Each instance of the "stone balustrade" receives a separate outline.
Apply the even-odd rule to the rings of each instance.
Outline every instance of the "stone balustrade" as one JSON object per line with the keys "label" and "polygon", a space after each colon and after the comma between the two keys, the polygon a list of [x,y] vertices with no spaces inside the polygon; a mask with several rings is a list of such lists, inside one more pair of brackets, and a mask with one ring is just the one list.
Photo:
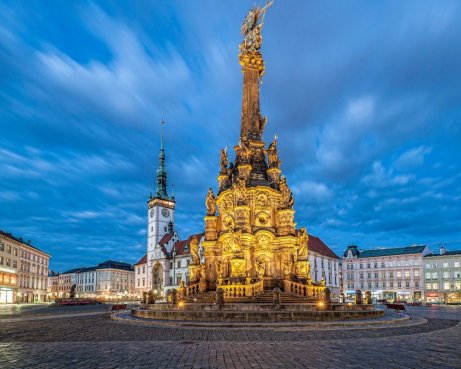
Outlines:
{"label": "stone balustrade", "polygon": [[263,281],[259,281],[252,284],[236,284],[220,285],[219,287],[223,289],[224,294],[224,298],[228,299],[246,297],[251,297],[263,292]]}
{"label": "stone balustrade", "polygon": [[308,285],[295,282],[286,280],[284,280],[284,291],[296,295],[303,297],[317,298],[321,297],[325,288],[321,286],[312,285]]}

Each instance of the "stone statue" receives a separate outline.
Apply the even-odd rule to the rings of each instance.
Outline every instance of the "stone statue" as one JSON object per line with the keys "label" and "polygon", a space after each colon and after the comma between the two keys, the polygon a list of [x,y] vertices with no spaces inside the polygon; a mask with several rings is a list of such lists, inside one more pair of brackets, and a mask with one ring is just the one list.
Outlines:
{"label": "stone statue", "polygon": [[266,268],[265,261],[261,259],[257,260],[256,261],[256,271],[259,278],[265,277],[264,276],[266,271],[265,270]]}
{"label": "stone statue", "polygon": [[154,304],[155,302],[155,300],[154,295],[152,290],[149,290],[147,294],[147,304]]}
{"label": "stone statue", "polygon": [[206,197],[206,201],[205,202],[207,210],[207,215],[210,216],[214,216],[216,212],[216,199],[213,190],[210,188],[209,187],[208,193]]}
{"label": "stone statue", "polygon": [[281,201],[281,207],[284,208],[292,208],[294,204],[294,201],[292,193],[288,186],[286,182],[286,178],[282,175],[280,183]]}
{"label": "stone statue", "polygon": [[291,256],[289,259],[285,260],[284,265],[284,271],[285,279],[289,279],[293,272],[293,266],[294,264],[293,259]]}
{"label": "stone statue", "polygon": [[270,168],[277,167],[281,166],[280,165],[280,161],[278,157],[277,146],[277,137],[275,137],[271,144],[269,146],[267,151],[268,153],[268,163]]}
{"label": "stone statue", "polygon": [[241,244],[240,246],[241,238],[241,231],[239,231],[235,232],[233,228],[229,228],[229,235],[230,235],[229,239],[229,243],[231,250],[234,254],[235,255],[237,255],[241,253]]}
{"label": "stone statue", "polygon": [[240,46],[240,52],[256,52],[260,49],[262,41],[261,32],[262,27],[264,23],[264,18],[266,10],[273,4],[273,2],[267,3],[267,1],[265,7],[261,8],[255,7],[249,10],[241,27],[241,32],[244,37],[244,41]]}
{"label": "stone statue", "polygon": [[142,294],[142,303],[145,303],[143,304],[147,303],[147,292],[144,291]]}
{"label": "stone statue", "polygon": [[226,148],[222,149],[221,150],[221,156],[220,161],[221,173],[226,174],[227,172],[229,161],[228,163],[227,150]]}
{"label": "stone statue", "polygon": [[196,236],[191,240],[190,245],[190,250],[192,258],[192,264],[195,265],[199,264],[200,263],[199,250],[199,242]]}
{"label": "stone statue", "polygon": [[263,118],[264,117],[260,116],[260,120],[259,135],[262,136],[264,131],[264,129],[266,125],[268,120],[267,116]]}
{"label": "stone statue", "polygon": [[238,146],[237,147],[237,156],[241,164],[242,163],[249,163],[251,158],[251,150],[249,146],[248,139],[241,139]]}
{"label": "stone statue", "polygon": [[75,285],[74,283],[71,287],[70,291],[69,292],[69,297],[71,298],[75,298],[76,283]]}
{"label": "stone statue", "polygon": [[246,182],[244,178],[238,178],[234,185],[235,195],[237,202],[238,203],[245,202],[246,192]]}
{"label": "stone statue", "polygon": [[185,298],[187,294],[187,290],[185,285],[185,281],[183,280],[181,280],[179,289],[178,290],[178,294],[179,294],[178,298],[180,299],[184,299]]}
{"label": "stone statue", "polygon": [[371,291],[366,291],[365,296],[365,304],[372,304],[372,296]]}
{"label": "stone statue", "polygon": [[363,304],[362,291],[359,289],[358,288],[355,292],[355,304]]}
{"label": "stone statue", "polygon": [[219,278],[223,278],[223,268],[222,261],[216,261],[216,271],[217,275]]}
{"label": "stone statue", "polygon": [[305,227],[303,227],[299,229],[297,239],[298,250],[297,251],[297,259],[300,260],[304,260],[307,258],[308,254],[308,236],[307,231]]}

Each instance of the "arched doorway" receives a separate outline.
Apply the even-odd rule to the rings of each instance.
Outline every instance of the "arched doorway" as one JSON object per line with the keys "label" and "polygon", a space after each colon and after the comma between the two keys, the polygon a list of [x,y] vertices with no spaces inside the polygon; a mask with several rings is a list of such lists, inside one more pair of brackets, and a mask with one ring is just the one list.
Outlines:
{"label": "arched doorway", "polygon": [[163,298],[163,288],[164,284],[163,277],[164,272],[163,271],[163,267],[160,263],[156,263],[153,268],[152,285],[153,292],[156,297],[159,298]]}

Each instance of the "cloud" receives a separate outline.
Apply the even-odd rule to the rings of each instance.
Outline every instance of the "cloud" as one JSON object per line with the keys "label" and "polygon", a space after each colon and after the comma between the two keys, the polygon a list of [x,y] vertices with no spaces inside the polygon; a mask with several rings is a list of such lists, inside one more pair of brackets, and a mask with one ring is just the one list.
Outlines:
{"label": "cloud", "polygon": [[406,169],[410,167],[418,166],[424,164],[425,156],[430,154],[433,148],[422,145],[418,147],[408,150],[398,157],[393,166],[397,169]]}

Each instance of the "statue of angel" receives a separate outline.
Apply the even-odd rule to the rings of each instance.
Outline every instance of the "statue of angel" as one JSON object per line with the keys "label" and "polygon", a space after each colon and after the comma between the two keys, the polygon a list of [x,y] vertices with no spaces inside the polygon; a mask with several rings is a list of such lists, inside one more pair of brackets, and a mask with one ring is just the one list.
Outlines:
{"label": "statue of angel", "polygon": [[294,204],[294,199],[291,191],[288,187],[287,182],[286,184],[286,179],[283,175],[281,178],[280,184],[281,200],[281,204],[282,208],[292,208]]}
{"label": "statue of angel", "polygon": [[308,236],[307,231],[305,227],[303,227],[299,229],[297,237],[297,247],[298,245],[297,255],[298,259],[303,259],[307,258],[308,254]]}
{"label": "statue of angel", "polygon": [[275,136],[273,141],[272,142],[269,146],[267,151],[268,153],[268,157],[269,167],[279,167],[280,163],[277,150],[277,136]]}
{"label": "statue of angel", "polygon": [[227,154],[227,150],[228,149],[225,148],[221,149],[220,165],[221,169],[221,173],[227,173],[227,168],[229,163],[228,160]]}
{"label": "statue of angel", "polygon": [[247,14],[241,27],[241,32],[244,37],[244,41],[240,46],[240,51],[255,52],[259,50],[261,46],[262,41],[261,32],[262,27],[264,23],[264,18],[266,11],[273,3],[272,0],[269,4],[266,0],[266,5],[262,8],[255,7],[249,10]]}

